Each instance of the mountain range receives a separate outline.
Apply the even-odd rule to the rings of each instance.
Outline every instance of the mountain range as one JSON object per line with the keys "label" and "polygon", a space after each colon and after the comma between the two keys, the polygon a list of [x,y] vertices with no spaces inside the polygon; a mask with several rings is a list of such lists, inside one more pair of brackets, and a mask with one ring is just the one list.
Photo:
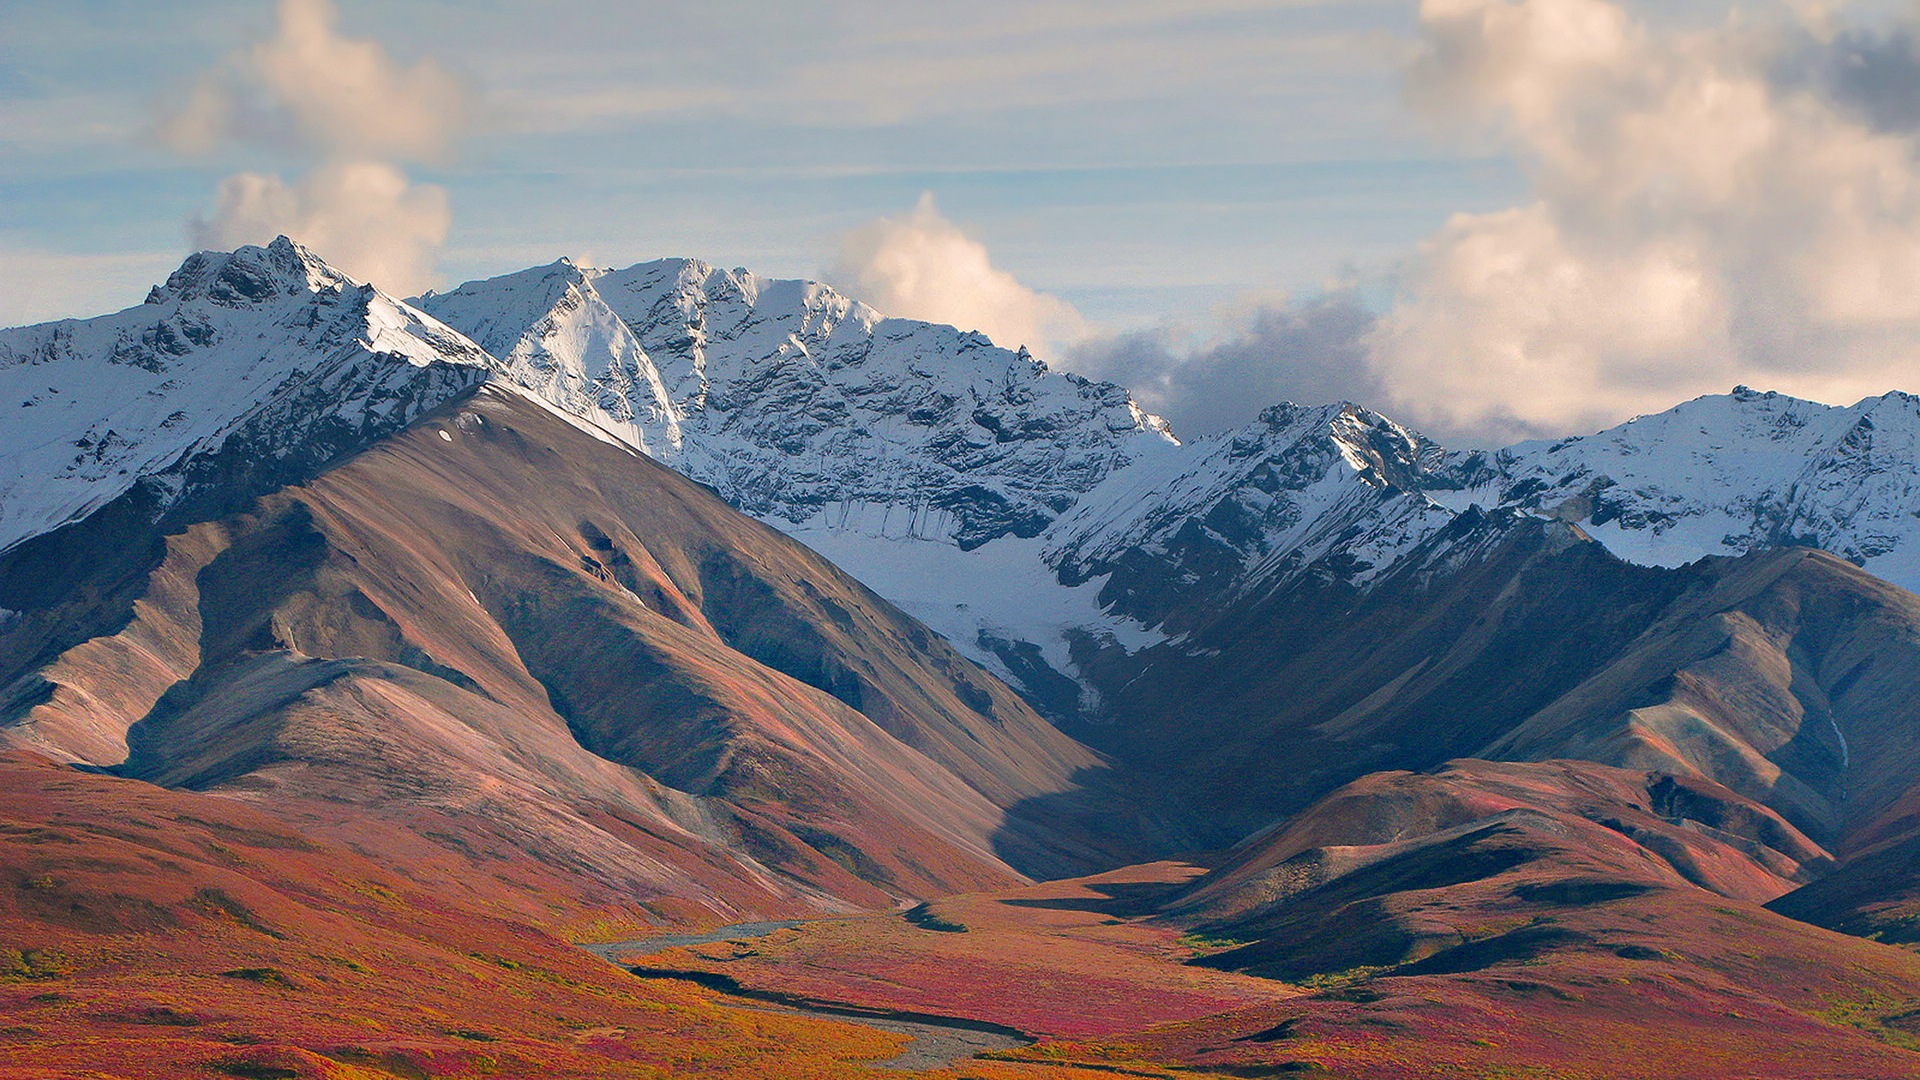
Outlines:
{"label": "mountain range", "polygon": [[[670,259],[610,272],[561,262],[404,301],[349,278],[288,239],[192,257],[140,305],[113,315],[0,331],[0,742],[24,789],[9,836],[94,821],[52,847],[22,840],[0,852],[16,884],[3,909],[22,986],[53,951],[105,1002],[127,985],[107,959],[136,939],[185,971],[207,937],[289,932],[257,912],[289,903],[351,918],[317,851],[428,905],[380,930],[441,943],[406,954],[421,972],[452,970],[451,926],[501,919],[544,957],[596,926],[695,925],[913,909],[950,898],[1191,856],[1208,872],[1114,913],[1210,940],[1196,964],[1283,982],[1341,1005],[1287,1015],[1357,1055],[1398,980],[1439,980],[1446,1009],[1488,992],[1569,1007],[1582,963],[1664,959],[1679,1031],[1718,1032],[1741,949],[1779,950],[1809,987],[1763,993],[1782,1062],[1834,1051],[1909,1064],[1920,902],[1920,399],[1899,392],[1840,408],[1739,388],[1582,438],[1453,451],[1360,404],[1273,405],[1248,427],[1185,442],[1117,385],[1086,380],[957,328],[886,317],[825,287]],[[222,873],[239,879],[216,902],[143,832],[164,818],[198,830],[257,843]],[[1246,1076],[1256,1066],[1166,1028],[1148,1040],[1159,1059]],[[282,1048],[335,1063],[246,1065],[295,1077],[353,1065],[313,1042]],[[900,1007],[870,972],[845,995]],[[1501,989],[1534,967],[1550,991]]]}

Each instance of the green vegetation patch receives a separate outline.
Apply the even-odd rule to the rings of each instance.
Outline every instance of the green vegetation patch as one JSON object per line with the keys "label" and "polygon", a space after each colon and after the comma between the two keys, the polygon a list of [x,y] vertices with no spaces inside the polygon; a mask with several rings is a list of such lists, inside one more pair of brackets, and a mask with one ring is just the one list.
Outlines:
{"label": "green vegetation patch", "polygon": [[72,963],[62,952],[49,949],[0,949],[0,981],[41,981],[61,978],[72,973]]}
{"label": "green vegetation patch", "polygon": [[949,933],[967,933],[969,928],[963,924],[945,919],[933,913],[928,903],[923,902],[904,913],[904,917],[909,923],[926,930]]}
{"label": "green vegetation patch", "polygon": [[286,1067],[241,1060],[216,1061],[210,1066],[214,1072],[247,1080],[297,1080],[300,1074],[298,1070]]}
{"label": "green vegetation patch", "polygon": [[243,968],[221,972],[221,977],[276,986],[293,990],[294,985],[290,978],[278,969],[267,967]]}

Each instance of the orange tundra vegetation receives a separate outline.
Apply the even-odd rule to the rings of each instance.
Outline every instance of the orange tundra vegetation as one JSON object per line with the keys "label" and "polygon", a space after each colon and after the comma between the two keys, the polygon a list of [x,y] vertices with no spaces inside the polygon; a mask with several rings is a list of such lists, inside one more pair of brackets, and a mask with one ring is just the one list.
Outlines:
{"label": "orange tundra vegetation", "polygon": [[[938,1009],[1051,1037],[1000,1058],[1235,1076],[1322,1075],[1367,1080],[1460,1076],[1519,1076],[1582,1080],[1717,1080],[1724,1077],[1849,1080],[1913,1077],[1920,1032],[1920,956],[1794,921],[1761,907],[1748,874],[1706,879],[1719,894],[1681,877],[1719,865],[1705,833],[1667,845],[1637,805],[1650,775],[1577,763],[1455,763],[1435,774],[1373,776],[1338,792],[1282,830],[1249,841],[1205,875],[1176,862],[992,894],[942,898],[914,912],[813,923],[754,942],[682,948],[644,962],[726,977],[742,986],[886,1008]],[[1742,804],[1723,789],[1697,783],[1694,796]],[[1625,834],[1633,831],[1673,857],[1665,863]],[[1778,827],[1762,813],[1753,828]]]}
{"label": "orange tundra vegetation", "polygon": [[[541,929],[497,915],[471,894],[454,903],[350,850],[313,841],[235,802],[73,771],[17,750],[0,757],[0,1077],[10,1080],[80,1077],[390,1078],[395,1077],[871,1077],[864,1063],[896,1055],[905,1038],[866,1027],[723,1004],[708,992],[670,981],[636,979]],[[1072,1071],[980,1063],[965,1074],[981,1078],[1072,1077]]]}

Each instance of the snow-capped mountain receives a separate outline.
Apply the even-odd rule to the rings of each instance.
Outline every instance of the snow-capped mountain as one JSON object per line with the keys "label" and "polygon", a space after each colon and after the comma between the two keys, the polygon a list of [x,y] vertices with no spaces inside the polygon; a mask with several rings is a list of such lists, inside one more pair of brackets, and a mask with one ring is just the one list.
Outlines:
{"label": "snow-capped mountain", "polygon": [[140,305],[113,315],[0,331],[0,550],[82,516],[138,487],[161,512],[207,485],[230,483],[243,472],[319,465],[342,451],[403,428],[423,412],[481,382],[491,360],[465,337],[416,310],[333,270],[300,246],[283,238],[266,247],[193,255]]}
{"label": "snow-capped mountain", "polygon": [[1676,566],[1710,555],[1736,555],[1763,548],[1809,545],[1843,556],[1882,578],[1915,591],[1920,585],[1920,398],[1899,391],[1842,408],[1739,387],[1730,394],[1703,397],[1587,437],[1519,444],[1493,453],[1452,454],[1427,491],[1448,505],[1509,505],[1576,523],[1620,558],[1646,565]]}
{"label": "snow-capped mountain", "polygon": [[1444,452],[1423,436],[1351,403],[1317,407],[1283,404],[1267,409],[1256,423],[1118,473],[1082,500],[1047,533],[1044,557],[1066,583],[1113,575],[1102,598],[1149,623],[1159,623],[1179,601],[1254,585],[1273,587],[1307,574],[1364,586],[1454,517],[1420,492]]}
{"label": "snow-capped mountain", "polygon": [[1003,536],[1033,537],[1113,470],[1173,442],[1164,422],[1140,409],[1122,387],[1051,371],[1026,353],[999,348],[983,336],[941,325],[886,317],[818,283],[760,278],[691,260],[662,260],[615,271],[580,268],[565,261],[421,297],[420,307],[470,336],[499,360],[503,375],[568,411],[591,417],[756,516],[787,528],[827,525],[876,535],[936,539],[971,548]]}
{"label": "snow-capped mountain", "polygon": [[1662,566],[1782,544],[1816,544],[1908,588],[1920,587],[1920,402],[1900,393],[1841,408],[1739,389],[1582,438],[1460,454],[1359,405],[1276,406],[1246,428],[1181,444],[1119,386],[1082,379],[953,327],[888,318],[815,282],[770,280],[689,260],[663,260],[610,271],[557,262],[403,303],[351,280],[285,238],[263,248],[194,255],[140,306],[101,318],[0,331],[0,550],[134,492],[154,514],[211,492],[313,469],[489,379],[525,390],[557,411],[709,485],[734,505],[815,547],[989,666],[1062,703],[1074,696],[1072,642],[1086,637],[1135,650],[1183,631],[1182,612],[1299,584],[1369,588],[1472,506],[1574,522],[1625,560]]}

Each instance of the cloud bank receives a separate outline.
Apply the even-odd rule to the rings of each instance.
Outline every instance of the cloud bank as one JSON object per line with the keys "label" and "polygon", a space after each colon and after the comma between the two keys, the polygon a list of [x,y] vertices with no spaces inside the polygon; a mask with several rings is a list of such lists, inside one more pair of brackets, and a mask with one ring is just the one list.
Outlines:
{"label": "cloud bank", "polygon": [[1023,345],[1056,366],[1127,386],[1144,406],[1169,418],[1183,436],[1205,435],[1252,422],[1263,408],[1278,401],[1378,400],[1383,392],[1366,366],[1362,341],[1375,319],[1346,288],[1307,301],[1245,299],[1201,318],[1118,334],[1100,330],[1067,301],[1028,286],[994,264],[985,245],[946,218],[929,192],[909,215],[879,219],[849,233],[826,280],[888,315],[945,323],[980,331],[1009,349]]}
{"label": "cloud bank", "polygon": [[291,183],[272,173],[243,172],[222,182],[212,212],[190,221],[189,231],[196,246],[218,248],[263,242],[282,232],[301,240],[348,273],[404,296],[429,288],[450,221],[447,196],[441,187],[411,183],[401,163],[443,161],[468,123],[467,93],[459,82],[430,58],[408,67],[398,64],[376,43],[340,37],[331,0],[281,0],[276,37],[235,54],[198,81],[161,125],[162,140],[184,154],[206,154],[231,143],[266,148],[314,161],[311,169]]}
{"label": "cloud bank", "polygon": [[1912,383],[1920,350],[1920,59],[1909,31],[1836,27],[1829,17],[1780,15],[1775,23],[1740,14],[1708,28],[1657,28],[1610,0],[1423,0],[1420,50],[1407,75],[1408,100],[1451,128],[1510,150],[1528,171],[1533,201],[1500,212],[1456,215],[1409,263],[1394,306],[1367,339],[1370,362],[1393,408],[1433,429],[1511,436],[1592,428],[1742,382],[1830,401],[1848,401]]}
{"label": "cloud bank", "polygon": [[1149,330],[1091,338],[1070,349],[1065,365],[1077,372],[1127,385],[1144,407],[1168,418],[1182,438],[1206,435],[1251,423],[1265,407],[1285,400],[1315,405],[1337,401],[1378,402],[1387,395],[1367,363],[1363,342],[1376,320],[1350,289],[1340,289],[1315,298],[1300,300],[1247,301],[1207,318],[1204,327],[1169,325]]}
{"label": "cloud bank", "polygon": [[1386,312],[1376,316],[1349,291],[1303,301],[1256,304],[1191,325],[1103,336],[1058,301],[1020,285],[926,201],[913,215],[862,229],[842,252],[842,280],[881,309],[980,328],[1001,341],[1026,342],[1075,370],[1124,383],[1188,435],[1243,423],[1273,400],[1369,402],[1449,440],[1489,442],[1591,430],[1743,383],[1840,404],[1914,384],[1920,365],[1920,10],[1873,28],[1849,23],[1827,5],[1744,6],[1714,24],[1650,18],[1619,0],[1422,0],[1418,44],[1404,77],[1407,103],[1474,149],[1505,151],[1523,166],[1530,197],[1503,211],[1457,214],[1394,271]]}

